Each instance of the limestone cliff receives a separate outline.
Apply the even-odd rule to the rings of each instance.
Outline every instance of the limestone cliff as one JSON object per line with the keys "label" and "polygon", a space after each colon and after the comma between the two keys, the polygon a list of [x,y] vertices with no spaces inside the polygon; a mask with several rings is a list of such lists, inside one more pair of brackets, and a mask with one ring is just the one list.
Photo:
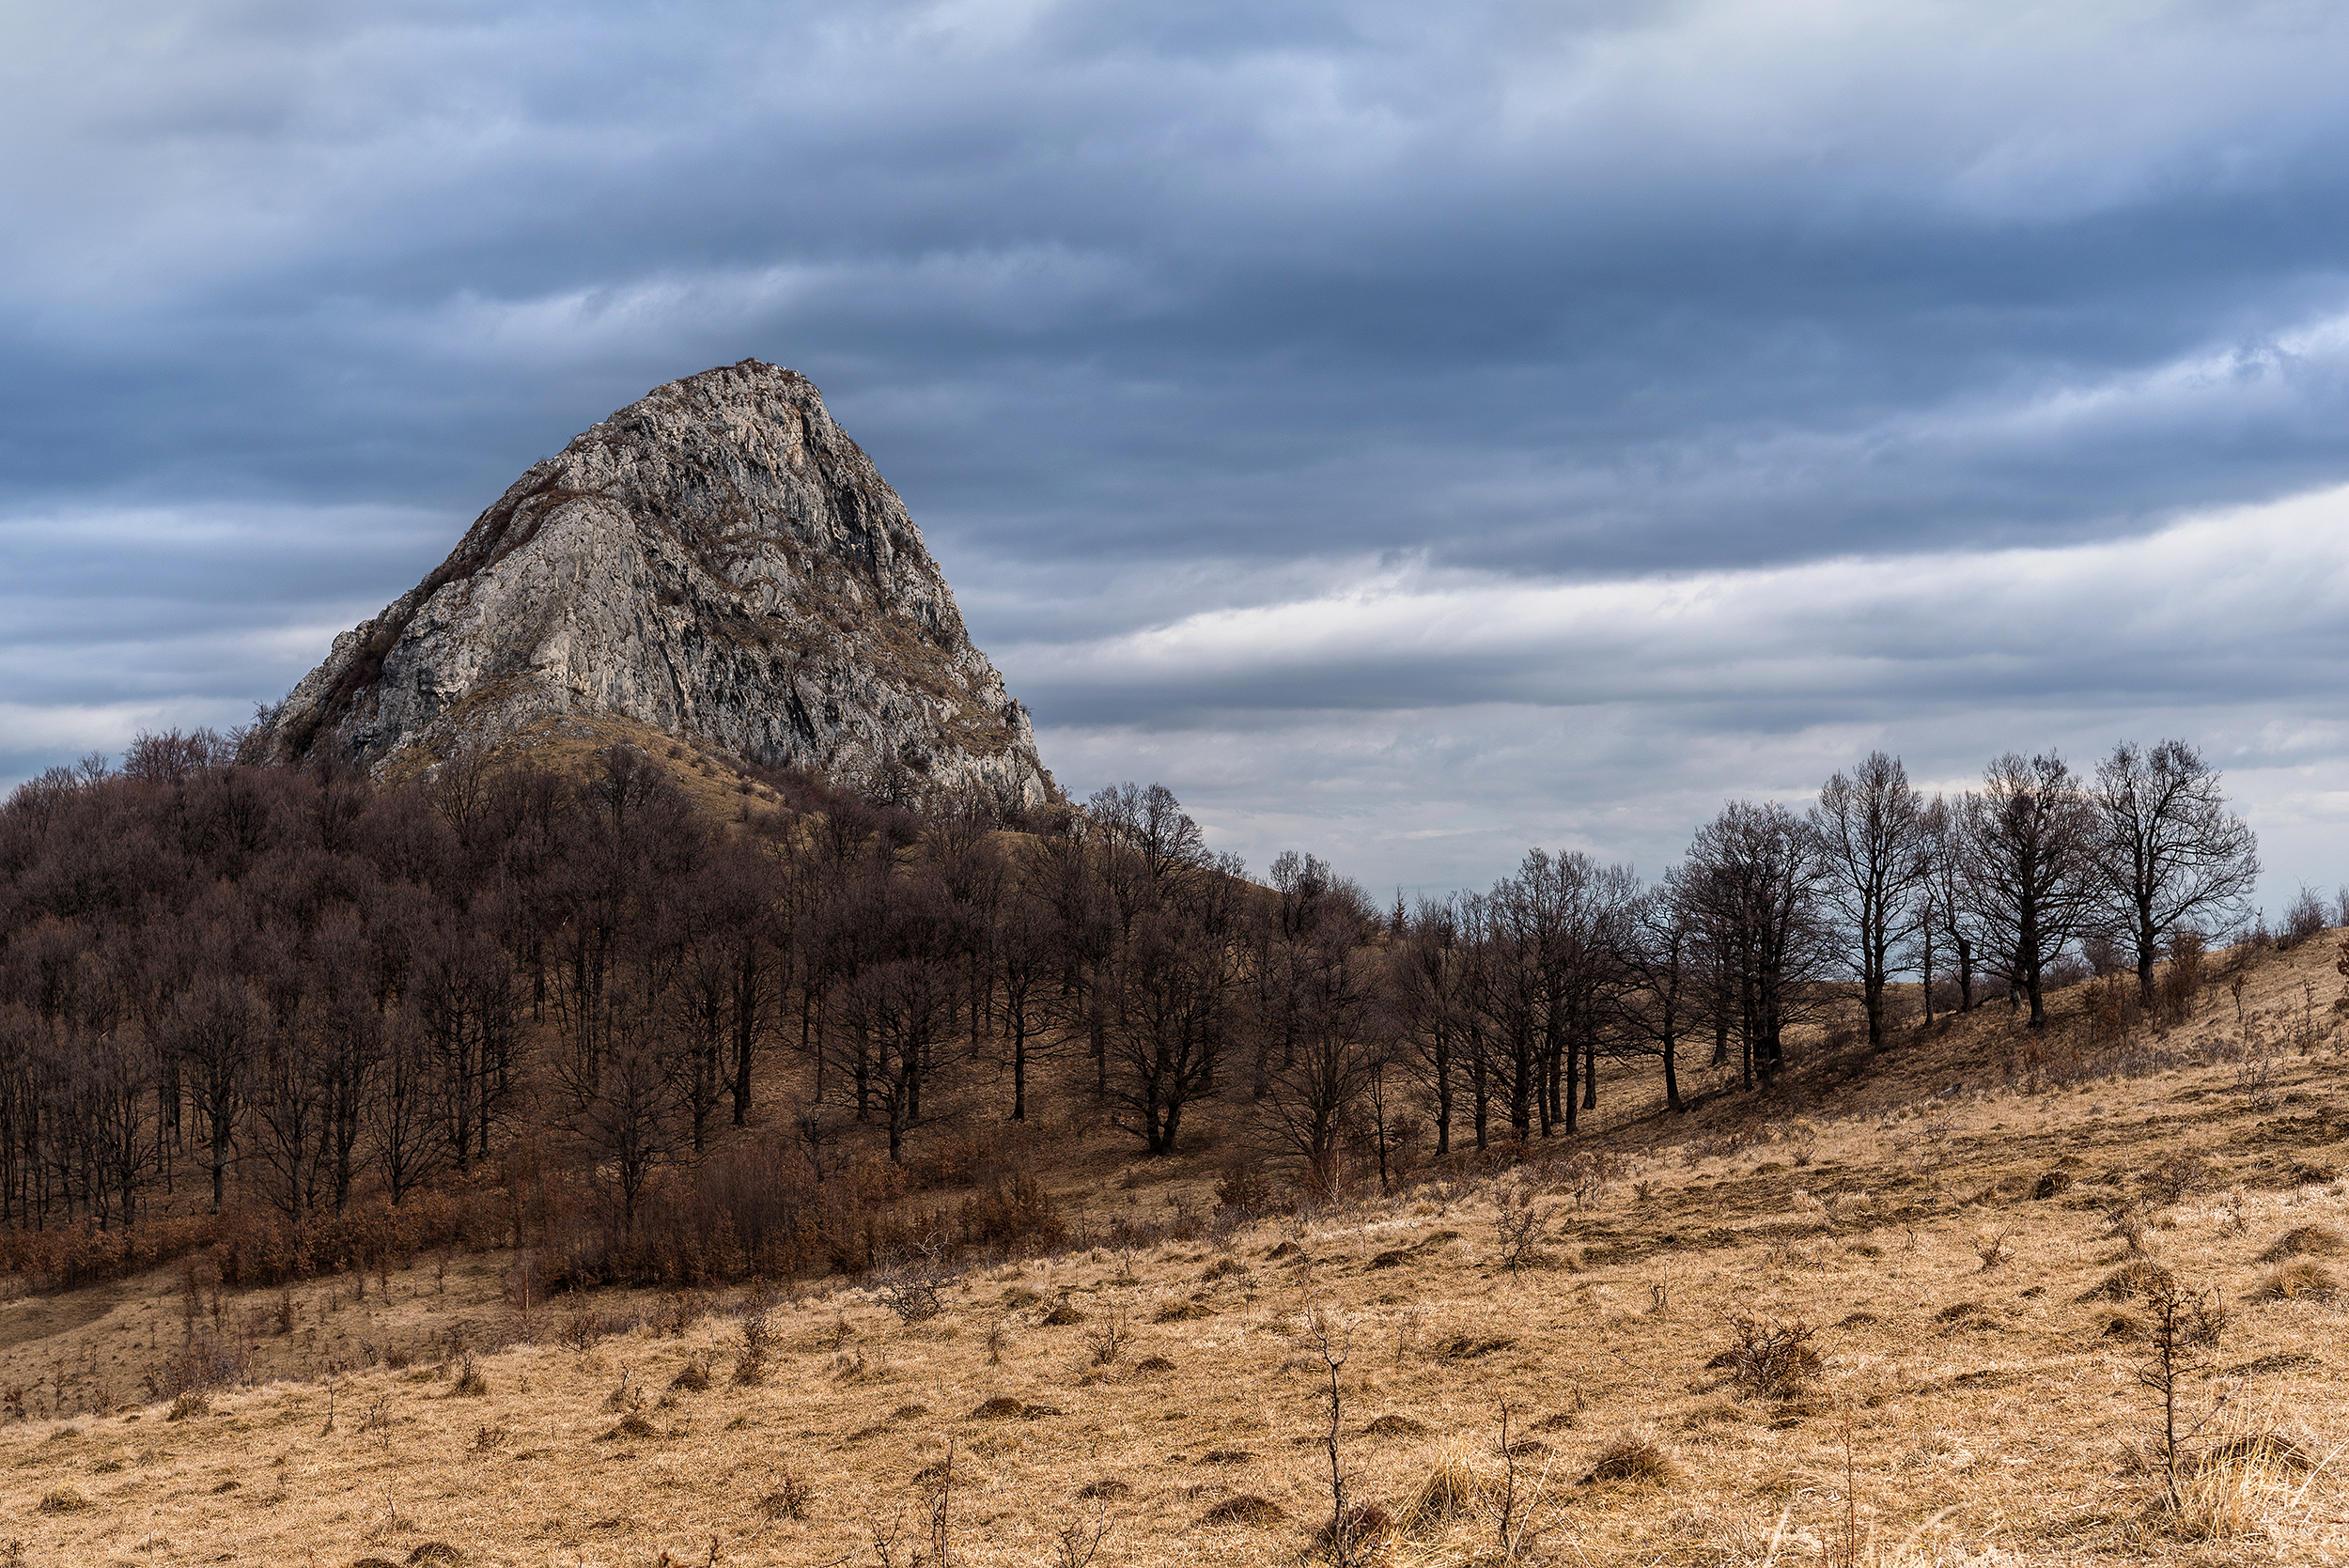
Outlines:
{"label": "limestone cliff", "polygon": [[267,732],[270,750],[282,761],[338,753],[379,772],[406,771],[471,746],[490,745],[562,715],[623,719],[763,763],[815,768],[836,783],[889,794],[973,787],[1003,802],[1036,803],[1057,793],[1036,754],[1031,721],[968,635],[944,579],[897,495],[829,414],[814,384],[787,369],[749,360],[666,384],[573,439],[559,455],[534,465],[479,517],[443,565],[377,617],[336,638],[329,657],[291,692]]}

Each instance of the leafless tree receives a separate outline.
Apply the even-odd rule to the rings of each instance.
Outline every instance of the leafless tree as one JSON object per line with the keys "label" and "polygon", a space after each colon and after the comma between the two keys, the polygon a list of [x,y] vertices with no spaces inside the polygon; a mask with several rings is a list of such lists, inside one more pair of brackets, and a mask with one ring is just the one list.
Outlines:
{"label": "leafless tree", "polygon": [[1095,831],[1106,843],[1139,852],[1152,877],[1162,877],[1181,868],[1204,864],[1209,860],[1201,832],[1193,819],[1183,812],[1174,795],[1162,784],[1155,783],[1145,787],[1130,782],[1100,789],[1087,802],[1086,812]]}
{"label": "leafless tree", "polygon": [[1151,1156],[1174,1153],[1186,1110],[1212,1088],[1233,1029],[1232,1012],[1238,981],[1228,924],[1197,919],[1193,910],[1177,908],[1154,911],[1140,922],[1119,970],[1114,1004],[1107,1008],[1111,1101],[1122,1109],[1115,1124],[1142,1139]]}
{"label": "leafless tree", "polygon": [[1258,1127],[1273,1144],[1302,1157],[1315,1174],[1326,1176],[1356,1108],[1386,1063],[1384,1042],[1377,1036],[1375,1018],[1387,1011],[1375,960],[1357,947],[1360,932],[1347,925],[1324,926],[1295,947],[1295,961],[1284,969],[1283,1017],[1291,1021],[1292,1042],[1285,1065],[1271,1075],[1266,1092],[1252,1106]]}
{"label": "leafless tree", "polygon": [[1881,1044],[1884,1035],[1886,989],[1896,950],[1913,935],[1921,917],[1917,895],[1928,880],[1922,805],[1899,759],[1880,751],[1870,753],[1849,775],[1839,771],[1827,782],[1807,818],[1821,866],[1820,888],[1841,947],[1858,973],[1871,1046]]}
{"label": "leafless tree", "polygon": [[1464,920],[1458,900],[1423,904],[1408,920],[1404,939],[1389,949],[1390,981],[1400,1047],[1434,1108],[1437,1157],[1450,1155],[1457,1090],[1468,1070],[1473,1022],[1470,955],[1463,941]]}
{"label": "leafless tree", "polygon": [[1630,982],[1620,1013],[1633,1036],[1647,1043],[1663,1068],[1668,1110],[1677,1113],[1684,1109],[1678,1079],[1678,1043],[1695,1018],[1697,994],[1702,987],[1703,965],[1696,911],[1686,893],[1684,873],[1676,869],[1667,872],[1658,885],[1643,892],[1632,905],[1623,924],[1618,957]]}
{"label": "leafless tree", "polygon": [[2097,917],[2102,885],[2094,857],[2100,828],[2097,807],[2069,766],[2052,753],[2028,758],[2011,752],[1995,760],[1985,771],[1983,789],[1964,798],[1968,902],[1998,957],[2028,999],[2031,1029],[2046,1026],[2043,972]]}
{"label": "leafless tree", "polygon": [[1800,820],[1781,804],[1733,801],[1692,840],[1681,876],[1688,908],[1717,967],[1719,1003],[1735,1024],[1742,1050],[1741,1075],[1747,1084],[1772,1079],[1784,1063],[1783,1032],[1820,1006],[1819,981],[1832,954],[1819,907],[1820,868],[1811,836]]}
{"label": "leafless tree", "polygon": [[2141,1001],[2151,1007],[2155,998],[2153,970],[2170,933],[2185,927],[2214,935],[2241,922],[2260,871],[2255,835],[2240,816],[2228,813],[2217,773],[2184,740],[2165,740],[2148,751],[2123,740],[2098,767],[2091,795],[2102,820],[2092,849],[2111,911],[2125,927],[2135,955]]}

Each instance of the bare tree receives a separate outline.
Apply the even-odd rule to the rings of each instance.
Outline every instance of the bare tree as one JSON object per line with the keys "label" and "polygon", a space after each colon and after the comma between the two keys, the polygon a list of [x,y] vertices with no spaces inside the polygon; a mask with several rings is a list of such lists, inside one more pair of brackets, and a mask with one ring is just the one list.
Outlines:
{"label": "bare tree", "polygon": [[1271,1076],[1266,1093],[1253,1103],[1257,1124],[1271,1141],[1303,1157],[1316,1176],[1326,1179],[1358,1102],[1369,1092],[1386,1060],[1381,1042],[1374,1037],[1373,1015],[1384,1001],[1373,959],[1355,946],[1359,931],[1340,925],[1322,929],[1298,947],[1298,961],[1283,970],[1290,993],[1281,1011],[1295,1022],[1293,1046],[1285,1064]]}
{"label": "bare tree", "polygon": [[1719,1005],[1735,1025],[1741,1045],[1741,1075],[1747,1085],[1772,1079],[1784,1063],[1783,1031],[1820,1005],[1818,981],[1831,954],[1819,909],[1817,856],[1804,824],[1781,804],[1731,801],[1714,821],[1698,830],[1683,869],[1683,886],[1693,919],[1715,963]]}
{"label": "bare tree", "polygon": [[2103,821],[2092,848],[2111,910],[2126,925],[2136,959],[2141,1001],[2150,1007],[2154,1000],[2153,969],[2170,934],[2183,927],[2214,934],[2240,922],[2260,871],[2255,836],[2244,819],[2229,813],[2219,789],[2220,776],[2184,740],[2165,740],[2147,752],[2124,740],[2098,766],[2092,796]]}
{"label": "bare tree", "polygon": [[1099,836],[1110,845],[1133,850],[1141,855],[1151,877],[1160,878],[1181,868],[1205,864],[1209,859],[1200,830],[1166,786],[1155,783],[1145,787],[1130,782],[1103,788],[1087,800],[1087,815]]}
{"label": "bare tree", "polygon": [[2054,753],[2028,758],[2011,752],[1995,760],[1985,771],[1983,789],[1964,798],[1968,903],[2011,978],[2028,996],[2030,1028],[2045,1027],[2043,971],[2096,917],[2101,884],[2093,855],[2100,829],[2097,808],[2072,769]]}
{"label": "bare tree", "polygon": [[1114,1124],[1143,1139],[1151,1156],[1167,1156],[1174,1151],[1184,1112],[1194,1100],[1210,1091],[1228,1040],[1237,976],[1226,932],[1170,911],[1151,914],[1139,923],[1110,1016],[1109,1052],[1119,1071],[1112,1075],[1111,1097],[1132,1120],[1121,1115]]}
{"label": "bare tree", "polygon": [[1618,957],[1630,982],[1620,1011],[1632,1034],[1647,1041],[1663,1066],[1668,1110],[1677,1113],[1684,1109],[1678,1079],[1678,1043],[1693,1019],[1703,973],[1696,912],[1686,892],[1684,873],[1669,870],[1658,885],[1642,893],[1631,907],[1623,924]]}
{"label": "bare tree", "polygon": [[1424,904],[1408,921],[1405,938],[1390,949],[1391,986],[1402,1052],[1424,1086],[1434,1108],[1438,1157],[1449,1155],[1457,1090],[1462,1074],[1468,1070],[1469,1043],[1473,1027],[1471,964],[1463,941],[1465,920],[1458,900]]}
{"label": "bare tree", "polygon": [[1882,1044],[1886,991],[1896,949],[1913,934],[1921,916],[1916,896],[1928,878],[1921,803],[1899,759],[1880,751],[1870,753],[1849,776],[1839,771],[1827,782],[1807,818],[1822,872],[1820,887],[1841,946],[1847,954],[1860,984],[1870,1045]]}

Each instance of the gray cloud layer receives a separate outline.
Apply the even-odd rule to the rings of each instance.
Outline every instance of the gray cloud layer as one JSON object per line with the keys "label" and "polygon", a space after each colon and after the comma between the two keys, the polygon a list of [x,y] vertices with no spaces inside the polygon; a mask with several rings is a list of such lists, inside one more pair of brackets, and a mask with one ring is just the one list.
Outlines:
{"label": "gray cloud layer", "polygon": [[2343,785],[2336,500],[2227,514],[2349,482],[2347,16],[2301,5],[1345,4],[352,5],[195,2],[28,14],[0,63],[0,777],[162,723],[228,720],[285,688],[344,626],[408,586],[520,467],[656,382],[752,353],[807,371],[910,502],[1070,783],[1162,773],[1246,850],[1346,846],[1381,880],[1484,881],[1527,836],[1568,834],[1654,864],[1724,792],[1809,787],[1851,747],[1888,742],[1955,778],[1989,749],[2180,728],[2217,744],[2312,879],[2349,874],[2323,800]]}

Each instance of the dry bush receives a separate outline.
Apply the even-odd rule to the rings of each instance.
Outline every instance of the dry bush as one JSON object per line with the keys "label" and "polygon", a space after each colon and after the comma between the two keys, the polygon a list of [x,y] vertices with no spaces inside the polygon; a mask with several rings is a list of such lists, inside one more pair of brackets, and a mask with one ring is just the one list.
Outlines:
{"label": "dry bush", "polygon": [[473,1356],[469,1354],[464,1358],[458,1374],[444,1397],[486,1397],[490,1391],[487,1380],[478,1368]]}
{"label": "dry bush", "polygon": [[1555,1166],[1555,1178],[1567,1188],[1578,1211],[1598,1207],[1608,1189],[1622,1178],[1626,1165],[1622,1156],[1606,1150],[1580,1149]]}
{"label": "dry bush", "polygon": [[767,1315],[762,1312],[744,1318],[740,1328],[741,1347],[737,1354],[731,1374],[734,1384],[743,1387],[757,1387],[765,1382],[772,1333]]}
{"label": "dry bush", "polygon": [[1823,1363],[1809,1343],[1815,1331],[1800,1319],[1786,1321],[1762,1318],[1743,1312],[1729,1315],[1724,1320],[1735,1342],[1717,1360],[1730,1370],[1734,1381],[1770,1398],[1785,1398],[1819,1374]]}
{"label": "dry bush", "polygon": [[2250,1299],[2261,1302],[2307,1299],[2322,1302],[2333,1301],[2340,1292],[2340,1281],[2330,1269],[2311,1261],[2302,1260],[2272,1270],[2251,1294]]}
{"label": "dry bush", "polygon": [[1064,1520],[1055,1532],[1053,1568],[1089,1568],[1114,1526],[1104,1503],[1097,1501],[1090,1516],[1081,1514]]}
{"label": "dry bush", "polygon": [[957,1214],[957,1228],[962,1244],[1007,1252],[1050,1250],[1065,1244],[1068,1228],[1050,1194],[1035,1177],[1022,1171],[991,1185],[962,1203]]}
{"label": "dry bush", "polygon": [[2332,1227],[2322,1224],[2310,1224],[2297,1227],[2284,1234],[2262,1256],[2261,1261],[2274,1264],[2295,1256],[2336,1256],[2349,1250],[2349,1238]]}
{"label": "dry bush", "polygon": [[881,1301],[904,1323],[910,1324],[926,1321],[940,1314],[944,1310],[941,1295],[941,1281],[925,1271],[907,1269],[881,1276],[876,1281],[876,1292]]}
{"label": "dry bush", "polygon": [[1984,1273],[2013,1259],[2016,1255],[2006,1244],[2013,1231],[2009,1228],[1977,1234],[1973,1244],[1981,1260],[1981,1268]]}
{"label": "dry bush", "polygon": [[804,1520],[815,1499],[813,1489],[795,1472],[786,1468],[776,1473],[769,1489],[758,1498],[755,1505],[762,1518],[770,1523],[785,1519],[796,1521]]}
{"label": "dry bush", "polygon": [[1131,1336],[1124,1308],[1112,1308],[1099,1329],[1086,1334],[1085,1339],[1095,1366],[1107,1366],[1115,1362],[1130,1343]]}
{"label": "dry bush", "polygon": [[1529,1183],[1517,1181],[1500,1187],[1495,1194],[1495,1227],[1501,1265],[1514,1273],[1533,1262],[1543,1242],[1548,1239],[1548,1228],[1556,1214],[1556,1206],[1537,1203],[1535,1188]]}
{"label": "dry bush", "polygon": [[1219,1206],[1240,1218],[1252,1218],[1269,1209],[1275,1190],[1269,1176],[1259,1165],[1252,1163],[1236,1163],[1226,1167],[1217,1178],[1214,1190]]}
{"label": "dry bush", "polygon": [[1623,1433],[1600,1449],[1583,1481],[1585,1484],[1616,1482],[1645,1485],[1666,1485],[1677,1477],[1677,1469],[1662,1447],[1651,1436],[1639,1433]]}
{"label": "dry bush", "polygon": [[2103,1213],[2108,1227],[2106,1234],[2108,1238],[2123,1240],[2131,1253],[2141,1254],[2146,1250],[2145,1242],[2150,1220],[2142,1204],[2132,1202],[2108,1206]]}

